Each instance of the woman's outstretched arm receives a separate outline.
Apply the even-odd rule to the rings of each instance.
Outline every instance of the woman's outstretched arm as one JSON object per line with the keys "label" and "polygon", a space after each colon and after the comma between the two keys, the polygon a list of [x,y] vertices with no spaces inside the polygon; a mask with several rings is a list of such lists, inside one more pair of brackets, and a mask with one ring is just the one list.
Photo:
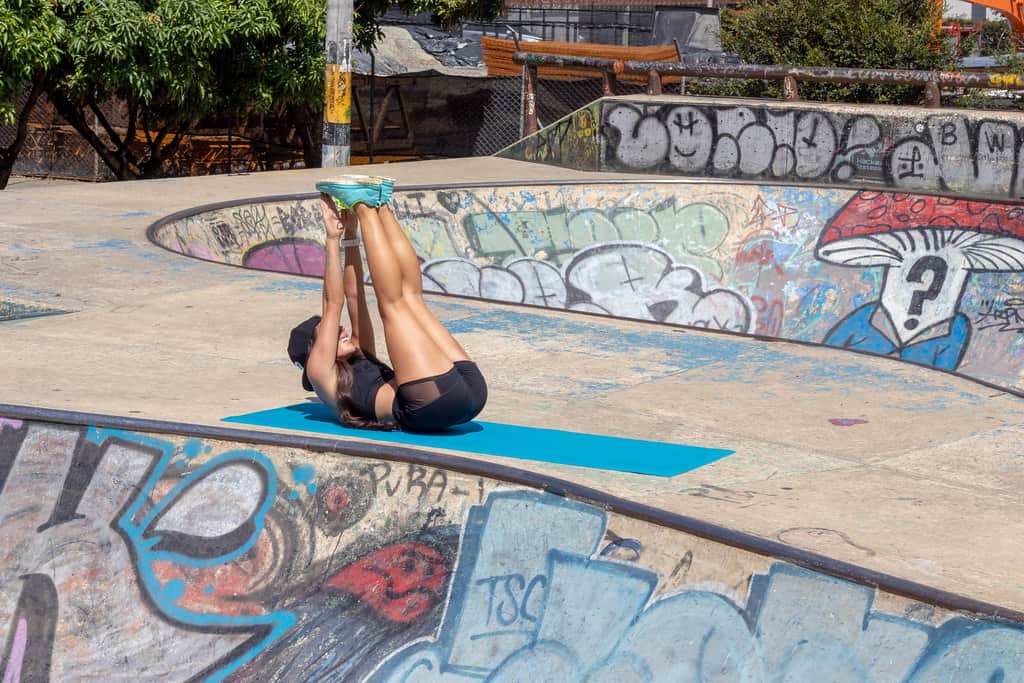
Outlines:
{"label": "woman's outstretched arm", "polygon": [[358,221],[354,212],[344,211],[341,216],[344,227],[344,272],[343,283],[345,299],[349,309],[350,331],[350,339],[356,347],[375,355],[375,335],[366,300],[364,285],[364,275],[360,250],[358,244]]}
{"label": "woman's outstretched arm", "polygon": [[342,221],[333,199],[323,193],[319,199],[326,232],[325,251],[325,267],[322,300],[322,316],[306,367],[307,374],[317,393],[325,403],[332,405],[335,401],[333,397],[337,379],[336,360],[339,340],[338,333],[344,301],[340,243],[343,232]]}

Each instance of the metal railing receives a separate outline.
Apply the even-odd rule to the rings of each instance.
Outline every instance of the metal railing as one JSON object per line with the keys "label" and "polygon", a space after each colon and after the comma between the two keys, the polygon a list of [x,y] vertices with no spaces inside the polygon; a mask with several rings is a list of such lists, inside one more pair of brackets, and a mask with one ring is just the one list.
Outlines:
{"label": "metal railing", "polygon": [[701,64],[620,60],[600,58],[528,53],[519,51],[513,54],[513,62],[524,66],[523,110],[523,129],[525,134],[532,134],[538,129],[536,98],[537,69],[541,66],[594,72],[602,78],[604,96],[615,95],[617,77],[621,75],[639,75],[647,78],[647,95],[662,95],[662,77],[667,76],[682,77],[681,93],[685,93],[685,77],[722,78],[782,81],[785,101],[799,100],[798,82],[877,84],[899,86],[923,86],[925,90],[924,107],[941,107],[940,92],[943,87],[974,89],[1024,90],[1024,78],[1017,73],[987,72],[928,71],[892,69],[707,63]]}

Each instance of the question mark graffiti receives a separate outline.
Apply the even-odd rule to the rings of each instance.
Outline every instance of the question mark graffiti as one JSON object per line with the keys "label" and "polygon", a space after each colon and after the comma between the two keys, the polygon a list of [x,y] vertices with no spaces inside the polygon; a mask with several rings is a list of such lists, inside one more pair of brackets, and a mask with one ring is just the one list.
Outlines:
{"label": "question mark graffiti", "polygon": [[[924,301],[936,299],[946,279],[948,268],[946,261],[937,256],[929,255],[918,260],[911,268],[907,277],[907,282],[916,283],[921,283],[923,275],[926,271],[931,271],[933,275],[927,290],[918,290],[913,293],[908,311],[908,315],[921,315]],[[918,326],[918,319],[909,317],[904,323],[905,329],[912,330]]]}

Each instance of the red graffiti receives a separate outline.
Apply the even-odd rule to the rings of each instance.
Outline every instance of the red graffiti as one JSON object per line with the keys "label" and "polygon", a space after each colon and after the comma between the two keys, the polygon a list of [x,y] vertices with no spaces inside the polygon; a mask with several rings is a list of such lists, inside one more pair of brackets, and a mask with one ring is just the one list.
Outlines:
{"label": "red graffiti", "polygon": [[777,236],[777,228],[789,228],[795,226],[799,219],[799,213],[797,208],[781,204],[769,205],[762,196],[758,196],[751,207],[749,213],[749,218],[744,227],[760,233],[766,232]]}
{"label": "red graffiti", "polygon": [[448,569],[441,554],[429,546],[411,542],[387,546],[353,563],[336,574],[326,582],[326,586],[351,594],[368,605],[381,616],[391,621],[404,623],[411,622],[440,601],[448,573]]}
{"label": "red graffiti", "polygon": [[185,586],[184,594],[176,601],[180,607],[199,613],[232,616],[252,616],[266,614],[267,610],[250,596],[253,589],[273,568],[274,551],[270,542],[265,534],[259,537],[255,546],[246,553],[227,564],[208,567],[185,566],[168,560],[155,560],[152,564],[153,571],[163,585],[174,579],[182,581]]}
{"label": "red graffiti", "polygon": [[759,295],[755,295],[750,298],[757,312],[756,334],[767,336],[779,336],[783,322],[784,310],[782,301],[777,299],[769,300]]}
{"label": "red graffiti", "polygon": [[768,239],[758,239],[742,246],[735,259],[737,267],[743,267],[754,266],[762,270],[770,269],[778,273],[784,272],[778,261],[775,249],[775,241]]}
{"label": "red graffiti", "polygon": [[333,516],[339,515],[350,504],[350,499],[348,494],[344,487],[335,485],[325,492],[323,496],[323,501],[328,513]]}

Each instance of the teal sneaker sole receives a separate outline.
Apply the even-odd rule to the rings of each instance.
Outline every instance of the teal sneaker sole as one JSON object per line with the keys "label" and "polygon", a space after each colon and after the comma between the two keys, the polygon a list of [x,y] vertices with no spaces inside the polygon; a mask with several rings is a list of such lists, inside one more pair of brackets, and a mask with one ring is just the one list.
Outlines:
{"label": "teal sneaker sole", "polygon": [[351,209],[360,203],[375,208],[390,203],[394,183],[393,179],[381,177],[352,175],[334,180],[323,181],[316,184],[316,189],[333,197],[341,209]]}

